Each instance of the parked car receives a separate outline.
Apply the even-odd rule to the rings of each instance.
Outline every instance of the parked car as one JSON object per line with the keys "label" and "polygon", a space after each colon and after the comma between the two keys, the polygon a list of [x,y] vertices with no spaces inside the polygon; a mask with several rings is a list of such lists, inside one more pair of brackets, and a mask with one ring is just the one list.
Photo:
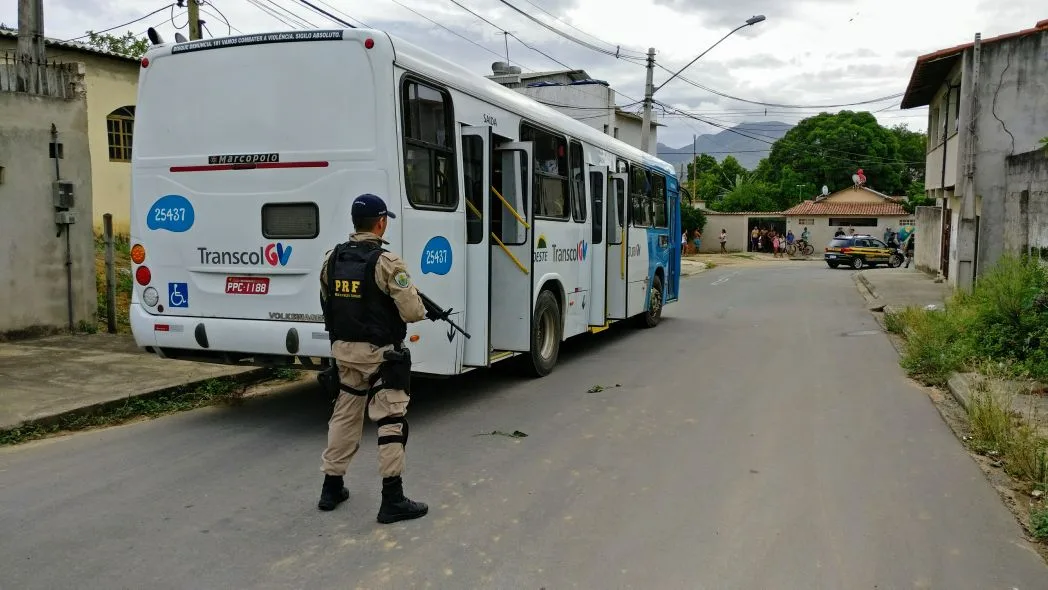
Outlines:
{"label": "parked car", "polygon": [[834,238],[826,248],[824,257],[827,264],[830,268],[837,268],[842,264],[857,269],[882,264],[895,268],[899,267],[904,259],[903,253],[896,247],[889,246],[880,240],[868,235],[852,235]]}

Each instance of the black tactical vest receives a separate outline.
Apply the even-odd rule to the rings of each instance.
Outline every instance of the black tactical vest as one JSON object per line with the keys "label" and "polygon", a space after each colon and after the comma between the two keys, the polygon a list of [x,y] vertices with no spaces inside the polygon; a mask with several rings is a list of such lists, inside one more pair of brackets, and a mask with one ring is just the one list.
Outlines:
{"label": "black tactical vest", "polygon": [[375,280],[375,270],[378,259],[385,250],[374,241],[351,241],[337,245],[327,262],[327,301],[325,307],[325,321],[332,341],[339,340],[349,342],[368,342],[377,346],[383,346],[402,343],[406,335],[406,323],[402,320],[393,298],[380,290]]}

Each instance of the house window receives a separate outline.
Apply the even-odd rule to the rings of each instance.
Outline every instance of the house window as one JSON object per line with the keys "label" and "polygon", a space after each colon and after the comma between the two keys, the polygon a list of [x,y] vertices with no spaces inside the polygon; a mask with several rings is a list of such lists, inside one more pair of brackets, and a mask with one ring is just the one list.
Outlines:
{"label": "house window", "polygon": [[806,226],[815,225],[815,218],[799,218],[796,223],[801,226]]}
{"label": "house window", "polygon": [[834,227],[876,227],[878,224],[878,218],[828,218],[828,225]]}
{"label": "house window", "polygon": [[604,134],[608,134],[609,130],[609,126],[608,124],[604,124],[603,127],[603,132]]}
{"label": "house window", "polygon": [[533,142],[534,174],[534,185],[537,197],[533,200],[533,214],[539,217],[561,220],[567,220],[570,213],[568,172],[567,143],[564,138],[536,128],[524,123],[521,130],[521,140]]}
{"label": "house window", "polygon": [[107,125],[109,160],[116,162],[130,162],[132,157],[132,145],[135,110],[135,105],[118,108],[107,115]]}
{"label": "house window", "polygon": [[901,226],[911,226],[916,224],[915,220],[913,219],[904,219],[899,221],[898,225]]}
{"label": "house window", "polygon": [[617,139],[619,138],[619,128],[617,127],[615,127],[613,131],[613,137]]}
{"label": "house window", "polygon": [[404,153],[406,192],[409,202],[417,208],[454,210],[457,206],[458,197],[454,187],[455,172],[454,163],[454,138],[450,97],[446,92],[410,79],[405,81],[403,89],[403,112],[405,147]]}

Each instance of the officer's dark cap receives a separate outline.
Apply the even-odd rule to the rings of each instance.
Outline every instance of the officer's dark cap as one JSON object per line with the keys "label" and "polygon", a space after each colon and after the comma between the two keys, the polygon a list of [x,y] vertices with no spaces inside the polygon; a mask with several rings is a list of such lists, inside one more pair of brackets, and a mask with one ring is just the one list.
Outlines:
{"label": "officer's dark cap", "polygon": [[362,194],[355,199],[352,205],[351,214],[352,218],[359,218],[363,219],[383,217],[396,218],[396,215],[388,210],[383,200],[379,197],[373,194]]}

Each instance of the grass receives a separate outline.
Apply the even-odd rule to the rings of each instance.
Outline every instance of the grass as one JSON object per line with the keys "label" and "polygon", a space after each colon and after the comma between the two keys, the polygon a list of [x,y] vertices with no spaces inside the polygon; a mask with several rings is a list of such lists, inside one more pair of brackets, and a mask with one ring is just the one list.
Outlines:
{"label": "grass", "polygon": [[6,430],[0,430],[0,446],[20,444],[60,433],[80,431],[93,428],[119,425],[141,418],[154,418],[168,414],[219,404],[235,404],[241,401],[246,390],[251,384],[274,380],[289,381],[297,378],[300,371],[286,368],[277,368],[266,371],[261,377],[246,379],[234,377],[223,377],[211,379],[189,386],[184,386],[152,395],[131,397],[121,402],[107,404],[82,412],[72,412],[58,416],[53,419],[31,422]]}
{"label": "grass", "polygon": [[1048,541],[1048,506],[1043,506],[1031,511],[1031,527],[1034,538],[1044,541]]}
{"label": "grass", "polygon": [[1025,419],[1013,409],[1014,393],[1008,391],[1000,379],[992,378],[978,381],[974,386],[967,410],[972,432],[972,447],[976,452],[998,459],[1007,473],[1016,479],[1036,487],[1048,487],[1048,440],[1038,432],[1036,414]]}
{"label": "grass", "polygon": [[[129,311],[133,281],[131,273],[130,244],[126,239],[114,238],[114,261],[116,281],[116,315],[117,333],[124,334],[131,334],[130,328]],[[105,244],[102,236],[95,236],[95,260],[97,303],[95,327],[95,331],[107,331],[108,327],[107,318],[107,293],[105,261]]]}
{"label": "grass", "polygon": [[971,293],[958,293],[947,302],[945,310],[928,312],[913,308],[885,315],[885,325],[888,331],[906,336],[907,343],[902,365],[912,376],[930,385],[943,385],[951,372],[977,367],[989,359],[1006,368],[1009,376],[1016,378],[1048,379],[1048,270],[1038,261],[1026,258],[1005,257],[992,269],[978,280]]}

